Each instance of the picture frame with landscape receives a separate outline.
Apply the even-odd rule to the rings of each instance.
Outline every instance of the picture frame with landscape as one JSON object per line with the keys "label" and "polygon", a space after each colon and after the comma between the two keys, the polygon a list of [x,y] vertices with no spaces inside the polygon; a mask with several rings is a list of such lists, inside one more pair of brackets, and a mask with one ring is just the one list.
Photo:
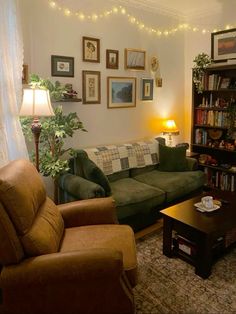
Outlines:
{"label": "picture frame with landscape", "polygon": [[221,62],[226,61],[229,59],[236,59],[236,28],[233,28],[235,29],[231,29],[217,32],[211,34],[211,58],[216,62]]}
{"label": "picture frame with landscape", "polygon": [[134,77],[107,77],[107,106],[109,109],[118,108],[122,108],[135,107],[136,105],[136,78]]}
{"label": "picture frame with landscape", "polygon": [[136,70],[145,70],[146,58],[146,51],[142,50],[126,48],[125,51],[125,69]]}
{"label": "picture frame with landscape", "polygon": [[90,62],[99,63],[100,61],[100,40],[96,38],[88,37],[84,37],[86,36],[82,37],[82,46],[83,52],[82,50],[83,60],[85,62]]}
{"label": "picture frame with landscape", "polygon": [[99,71],[82,71],[82,80],[83,100],[83,104],[97,104],[101,103],[101,89],[100,76],[101,76]]}
{"label": "picture frame with landscape", "polygon": [[74,57],[61,56],[55,55],[51,55],[51,76],[68,77],[74,77]]}
{"label": "picture frame with landscape", "polygon": [[114,69],[118,69],[119,67],[119,52],[120,51],[116,50],[107,49],[106,52],[106,68]]}

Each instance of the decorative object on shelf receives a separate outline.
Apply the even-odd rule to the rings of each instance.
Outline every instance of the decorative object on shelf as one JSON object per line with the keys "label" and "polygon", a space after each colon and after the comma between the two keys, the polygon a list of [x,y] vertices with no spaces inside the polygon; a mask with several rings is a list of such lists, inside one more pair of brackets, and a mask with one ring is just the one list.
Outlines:
{"label": "decorative object on shelf", "polygon": [[[86,131],[82,123],[76,113],[70,113],[66,115],[63,114],[61,106],[57,106],[54,110],[55,115],[47,118],[48,119],[42,118],[41,122],[40,150],[39,153],[40,159],[39,169],[43,176],[51,176],[54,180],[55,185],[54,194],[54,199],[56,203],[58,197],[57,192],[57,180],[60,174],[65,171],[69,170],[68,164],[68,160],[63,158],[66,153],[73,155],[75,151],[70,147],[66,149],[63,148],[64,144],[64,140],[68,137],[73,137],[76,130]],[[32,135],[29,131],[31,120],[26,117],[21,119],[21,123],[24,135],[28,140],[32,140]],[[34,154],[32,154],[31,158],[34,159]]]}
{"label": "decorative object on shelf", "polygon": [[63,97],[66,99],[73,99],[77,98],[78,93],[74,90],[73,91],[72,84],[68,83],[66,84],[65,85],[65,92],[63,93]]}
{"label": "decorative object on shelf", "polygon": [[22,84],[28,84],[28,78],[29,80],[28,71],[28,65],[24,64],[23,66],[22,75]]}
{"label": "decorative object on shelf", "polygon": [[232,29],[229,29],[217,32],[212,33],[211,36],[211,57],[214,61],[215,62],[221,62],[226,61],[230,59],[235,59],[235,65],[236,63],[236,28]]}
{"label": "decorative object on shelf", "polygon": [[83,57],[83,61],[88,62],[92,62],[99,63],[100,61],[100,40],[96,38],[86,37],[82,37],[82,49],[83,49],[82,53]]}
{"label": "decorative object on shelf", "polygon": [[149,100],[153,100],[153,79],[146,78],[142,78],[141,81],[141,100],[147,101]]}
{"label": "decorative object on shelf", "polygon": [[211,64],[211,59],[208,54],[203,53],[201,53],[197,55],[193,61],[195,64],[193,68],[193,81],[196,87],[198,93],[202,93],[202,92],[204,88],[203,80],[206,68]]}
{"label": "decorative object on shelf", "polygon": [[179,135],[179,130],[177,128],[176,124],[174,120],[165,120],[163,124],[164,126],[163,134],[166,135],[168,135],[168,146],[172,146],[173,141],[172,140],[172,136],[175,135]]}
{"label": "decorative object on shelf", "polygon": [[134,77],[107,77],[107,91],[108,93],[107,98],[108,100],[107,105],[109,109],[118,108],[122,108],[135,107],[136,105],[136,78]]}
{"label": "decorative object on shelf", "polygon": [[82,75],[83,95],[83,104],[97,104],[101,103],[101,89],[100,76],[100,72],[98,71],[82,71]]}
{"label": "decorative object on shelf", "polygon": [[125,69],[138,70],[145,70],[146,56],[146,51],[143,50],[133,49],[126,48],[125,51]]}
{"label": "decorative object on shelf", "polygon": [[51,58],[51,74],[52,76],[67,77],[74,77],[74,58],[72,57],[62,56],[52,55]]}
{"label": "decorative object on shelf", "polygon": [[118,69],[119,67],[119,52],[120,51],[116,50],[107,49],[106,52],[106,68],[113,69]]}
{"label": "decorative object on shelf", "polygon": [[22,116],[28,116],[33,117],[33,121],[31,125],[31,130],[34,136],[35,150],[35,160],[36,168],[39,172],[39,147],[38,149],[40,135],[42,127],[39,121],[39,116],[45,116],[49,117],[54,115],[53,109],[52,109],[50,100],[49,91],[45,89],[29,88],[23,90],[23,99],[19,115]]}

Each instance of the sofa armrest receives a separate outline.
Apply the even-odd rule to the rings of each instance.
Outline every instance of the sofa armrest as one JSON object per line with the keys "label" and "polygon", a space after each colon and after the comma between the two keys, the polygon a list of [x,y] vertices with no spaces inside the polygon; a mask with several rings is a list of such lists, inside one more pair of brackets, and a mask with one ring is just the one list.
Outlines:
{"label": "sofa armrest", "polygon": [[187,161],[187,165],[188,171],[194,171],[198,169],[198,163],[196,159],[194,158],[186,157]]}
{"label": "sofa armrest", "polygon": [[112,197],[107,197],[105,198],[100,198],[92,199],[77,201],[59,205],[58,206],[64,220],[65,227],[72,227],[84,225],[103,224],[113,224],[118,223],[117,218],[116,211],[115,202]]}
{"label": "sofa armrest", "polygon": [[87,199],[99,197],[105,197],[105,192],[103,188],[99,185],[82,177],[67,173],[67,174],[62,175],[59,180],[59,185],[62,190],[64,190],[74,197],[79,199]]}

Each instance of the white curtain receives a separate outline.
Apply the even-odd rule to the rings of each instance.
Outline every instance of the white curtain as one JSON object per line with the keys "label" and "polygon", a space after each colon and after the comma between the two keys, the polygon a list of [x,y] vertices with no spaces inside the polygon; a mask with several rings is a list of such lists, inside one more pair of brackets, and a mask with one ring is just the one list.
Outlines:
{"label": "white curtain", "polygon": [[19,6],[18,0],[0,0],[0,167],[12,160],[20,158],[28,158],[27,149],[18,116],[22,94],[22,83],[23,47],[23,41],[22,39]]}

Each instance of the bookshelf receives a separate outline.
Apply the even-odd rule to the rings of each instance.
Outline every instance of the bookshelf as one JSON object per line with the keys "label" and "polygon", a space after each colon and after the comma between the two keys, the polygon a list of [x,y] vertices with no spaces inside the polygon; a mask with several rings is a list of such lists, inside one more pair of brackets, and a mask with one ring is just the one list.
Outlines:
{"label": "bookshelf", "polygon": [[236,191],[236,65],[224,65],[216,64],[208,67],[202,80],[202,84],[204,88],[202,93],[198,93],[193,83],[192,106],[192,123],[191,146],[192,152],[199,154],[199,167],[206,173],[207,179],[207,185],[213,188],[234,192]]}

